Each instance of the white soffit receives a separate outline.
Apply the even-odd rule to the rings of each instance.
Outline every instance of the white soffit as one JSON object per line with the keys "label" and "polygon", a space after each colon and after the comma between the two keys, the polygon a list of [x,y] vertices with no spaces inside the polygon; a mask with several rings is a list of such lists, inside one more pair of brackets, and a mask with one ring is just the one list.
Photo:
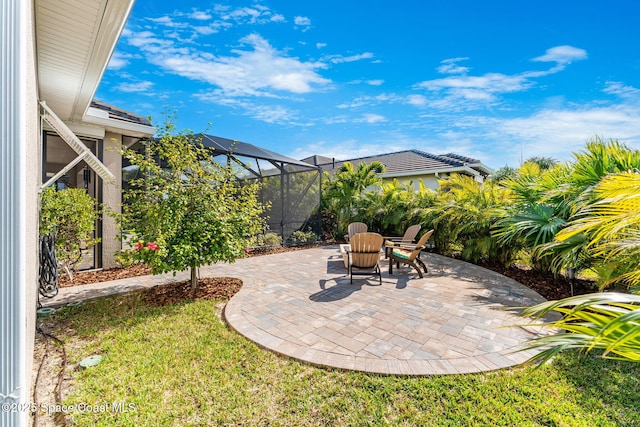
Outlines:
{"label": "white soffit", "polygon": [[90,104],[135,0],[36,0],[36,43],[38,68],[39,98],[47,101],[48,106],[64,121],[81,121]]}

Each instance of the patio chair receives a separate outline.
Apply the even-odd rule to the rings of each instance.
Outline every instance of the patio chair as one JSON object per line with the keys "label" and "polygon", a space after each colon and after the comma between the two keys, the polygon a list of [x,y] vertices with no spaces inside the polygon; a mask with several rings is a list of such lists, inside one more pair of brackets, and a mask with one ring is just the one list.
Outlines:
{"label": "patio chair", "polygon": [[[407,228],[403,236],[399,237],[384,237],[385,241],[385,246],[387,249],[390,248],[387,244],[388,242],[401,243],[412,244],[420,229],[421,229],[421,225],[417,224],[418,225],[413,225]],[[388,258],[388,250],[385,250],[385,258]]]}
{"label": "patio chair", "polygon": [[378,275],[381,286],[382,283],[381,270],[379,265],[380,255],[384,239],[380,234],[365,232],[354,235],[349,241],[349,248],[347,252],[348,272],[352,284],[353,282],[353,275]]}
{"label": "patio chair", "polygon": [[387,247],[389,250],[389,274],[393,274],[393,264],[396,263],[396,266],[399,268],[400,263],[407,264],[416,269],[420,278],[424,278],[419,266],[421,266],[425,273],[428,273],[428,269],[422,260],[418,257],[421,251],[426,248],[426,243],[435,230],[431,230],[426,232],[415,245],[411,244],[388,242]]}
{"label": "patio chair", "polygon": [[353,222],[348,225],[348,234],[344,236],[344,238],[346,242],[350,242],[351,237],[352,237],[356,234],[360,233],[364,233],[368,231],[368,227],[365,223],[359,222]]}

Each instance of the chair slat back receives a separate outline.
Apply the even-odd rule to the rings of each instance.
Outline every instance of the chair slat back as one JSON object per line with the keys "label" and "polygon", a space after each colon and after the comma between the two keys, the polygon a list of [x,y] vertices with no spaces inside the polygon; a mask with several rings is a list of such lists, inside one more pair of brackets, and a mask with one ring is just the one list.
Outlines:
{"label": "chair slat back", "polygon": [[434,231],[433,229],[428,231],[421,237],[408,259],[409,261],[413,261],[425,247],[426,243],[433,233]]}
{"label": "chair slat back", "polygon": [[359,222],[354,222],[349,224],[348,229],[348,234],[349,242],[353,236],[360,233],[365,233],[368,231],[368,227],[365,223]]}
{"label": "chair slat back", "polygon": [[378,263],[384,238],[380,234],[365,232],[354,235],[350,240],[350,255],[352,264],[357,267],[364,268],[373,267]]}
{"label": "chair slat back", "polygon": [[409,227],[408,227],[403,236],[402,241],[405,242],[413,242],[413,241],[417,235],[421,228],[421,225],[417,224],[418,225],[413,225]]}

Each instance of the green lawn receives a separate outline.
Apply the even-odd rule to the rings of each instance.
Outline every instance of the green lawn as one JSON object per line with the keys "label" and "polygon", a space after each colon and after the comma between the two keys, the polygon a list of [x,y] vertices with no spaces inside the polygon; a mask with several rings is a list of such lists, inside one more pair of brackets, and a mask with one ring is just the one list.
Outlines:
{"label": "green lawn", "polygon": [[128,296],[102,299],[59,311],[54,318],[57,325],[55,333],[65,341],[71,364],[93,354],[104,355],[103,363],[94,368],[70,370],[73,385],[65,403],[91,405],[122,403],[131,411],[75,412],[71,418],[75,426],[184,426],[235,425],[251,426],[388,425],[413,426],[625,426],[640,425],[640,365],[599,359],[569,352],[537,370],[529,367],[482,374],[413,378],[388,376],[320,369],[283,358],[264,350],[227,328],[216,315],[216,301],[201,301],[154,308],[143,302],[138,293]]}

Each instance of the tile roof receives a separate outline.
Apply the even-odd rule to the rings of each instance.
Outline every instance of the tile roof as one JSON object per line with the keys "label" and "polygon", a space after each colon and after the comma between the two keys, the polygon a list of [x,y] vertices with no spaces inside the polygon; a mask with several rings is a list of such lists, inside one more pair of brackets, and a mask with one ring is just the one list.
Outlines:
{"label": "tile roof", "polygon": [[440,155],[436,155],[419,150],[412,149],[397,152],[375,155],[354,159],[324,163],[320,165],[324,171],[333,171],[347,161],[355,165],[362,163],[370,163],[374,161],[379,161],[386,166],[386,170],[385,175],[390,175],[412,173],[427,173],[430,171],[442,171],[448,169],[461,168],[465,166],[472,168],[481,174],[486,175],[490,173],[491,169],[481,163],[479,160],[451,153]]}

